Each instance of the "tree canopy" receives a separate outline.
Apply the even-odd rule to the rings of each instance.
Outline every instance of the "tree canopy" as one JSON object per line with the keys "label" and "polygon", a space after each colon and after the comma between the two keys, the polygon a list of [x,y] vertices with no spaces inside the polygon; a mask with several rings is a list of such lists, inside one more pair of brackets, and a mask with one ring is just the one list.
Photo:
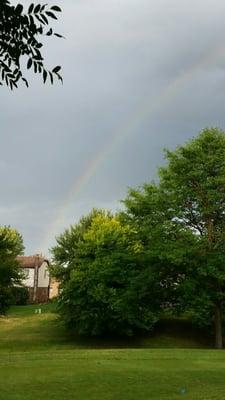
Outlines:
{"label": "tree canopy", "polygon": [[23,81],[28,87],[28,81],[24,73],[23,60],[25,61],[27,69],[32,69],[34,73],[41,74],[45,84],[48,78],[52,84],[55,78],[62,80],[60,73],[61,67],[56,65],[52,70],[48,70],[45,66],[42,50],[43,45],[42,40],[45,37],[52,36],[63,37],[55,32],[49,25],[51,19],[57,20],[57,14],[62,10],[57,6],[48,7],[48,4],[37,4],[31,3],[26,12],[22,4],[12,5],[9,0],[1,0],[0,5],[0,85],[6,85],[13,89],[18,87],[18,82]]}
{"label": "tree canopy", "polygon": [[145,185],[137,190],[131,190],[125,202],[128,217],[136,224],[146,241],[146,254],[151,255],[153,254],[161,260],[160,270],[164,272],[164,280],[179,295],[178,304],[182,310],[192,309],[195,314],[195,318],[202,324],[209,325],[214,321],[214,325],[216,347],[222,347],[222,324],[225,302],[225,146],[225,133],[217,129],[212,128],[203,130],[198,137],[193,139],[183,146],[178,147],[175,151],[166,151],[165,154],[167,162],[166,166],[160,169],[159,174],[160,179],[158,184]]}
{"label": "tree canopy", "polygon": [[[143,263],[142,245],[135,230],[128,225],[121,222],[119,218],[101,210],[98,213],[95,209],[87,219],[82,219],[82,222],[60,236],[58,243],[53,250],[55,262],[61,264],[62,280],[60,302],[60,311],[67,325],[79,334],[88,335],[100,335],[105,333],[124,334],[128,335],[133,334],[136,330],[147,331],[151,330],[158,318],[159,305],[152,286],[152,291],[144,290],[143,283],[146,270]],[[62,261],[60,249],[62,245],[69,252],[64,252],[64,264]],[[88,219],[91,223],[85,226]],[[76,234],[79,230],[79,240]],[[64,265],[67,259],[67,266]],[[148,284],[150,279],[149,275]]]}
{"label": "tree canopy", "polygon": [[192,268],[188,269],[186,275],[186,293],[188,288],[192,291],[185,297],[192,300],[194,308],[199,305],[199,309],[203,308],[203,303],[213,318],[215,325],[215,335],[216,347],[222,348],[222,327],[223,311],[225,304],[225,134],[218,129],[212,128],[203,130],[198,137],[192,140],[184,146],[179,146],[175,152],[166,151],[166,155],[168,162],[168,166],[160,170],[161,184],[168,199],[174,210],[174,218],[186,229],[191,230],[197,239],[197,247],[193,254]]}

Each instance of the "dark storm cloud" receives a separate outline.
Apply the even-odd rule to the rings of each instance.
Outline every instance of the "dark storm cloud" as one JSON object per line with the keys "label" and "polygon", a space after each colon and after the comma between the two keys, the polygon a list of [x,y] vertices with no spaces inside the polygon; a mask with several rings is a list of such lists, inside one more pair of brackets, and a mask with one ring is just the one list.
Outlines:
{"label": "dark storm cloud", "polygon": [[[66,40],[48,40],[45,47],[46,60],[49,66],[59,64],[63,65],[64,85],[43,86],[39,79],[31,79],[31,86],[28,90],[22,87],[12,94],[5,88],[0,88],[1,116],[0,149],[1,154],[0,165],[1,192],[0,209],[1,223],[16,226],[23,234],[28,253],[36,251],[45,251],[54,241],[54,236],[65,226],[73,222],[95,205],[112,208],[119,206],[118,202],[126,193],[127,186],[137,185],[156,176],[157,167],[163,162],[162,150],[165,146],[172,148],[196,134],[202,127],[215,125],[225,128],[224,106],[225,102],[225,5],[223,1],[165,0],[91,0],[87,1],[65,0],[52,2],[61,5],[64,14],[57,25],[57,30],[66,36]],[[100,164],[92,177],[65,207],[65,197],[87,169],[88,163],[102,151],[117,131],[123,135],[125,128],[134,117],[135,123],[130,123],[130,132],[114,148]],[[63,218],[58,217],[63,210]]]}

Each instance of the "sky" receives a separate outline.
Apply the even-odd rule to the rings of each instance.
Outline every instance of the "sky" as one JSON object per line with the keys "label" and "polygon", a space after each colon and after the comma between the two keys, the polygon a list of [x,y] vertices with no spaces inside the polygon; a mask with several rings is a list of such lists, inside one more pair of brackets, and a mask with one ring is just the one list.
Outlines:
{"label": "sky", "polygon": [[[0,225],[9,225],[19,230],[24,240],[26,255],[40,253],[50,256],[49,250],[56,242],[54,238],[94,207],[100,207],[115,210],[121,207],[120,201],[126,196],[128,187],[138,186],[157,178],[157,168],[164,163],[163,148],[174,149],[196,135],[206,126],[215,126],[225,129],[225,4],[222,0],[56,0],[48,4],[61,6],[63,12],[55,27],[66,39],[49,38],[45,43],[44,52],[46,66],[51,67],[61,64],[64,84],[56,82],[54,86],[42,84],[41,77],[25,73],[31,83],[29,89],[22,86],[12,93],[6,88],[0,87],[1,120],[0,131]],[[28,0],[20,0],[26,6],[30,5]]]}

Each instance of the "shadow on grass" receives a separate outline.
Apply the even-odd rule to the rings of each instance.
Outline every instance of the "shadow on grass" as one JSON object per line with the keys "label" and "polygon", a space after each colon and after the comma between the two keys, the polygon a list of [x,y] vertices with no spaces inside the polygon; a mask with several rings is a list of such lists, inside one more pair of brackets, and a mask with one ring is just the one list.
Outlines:
{"label": "shadow on grass", "polygon": [[146,334],[128,337],[123,337],[106,335],[97,337],[80,337],[76,335],[66,333],[68,342],[77,346],[85,348],[97,348],[101,349],[108,348],[179,348],[213,348],[213,342],[212,337],[201,330],[196,328],[191,322],[192,321],[176,318],[162,318],[156,326],[153,332]]}
{"label": "shadow on grass", "polygon": [[[48,304],[40,305],[16,306],[11,308],[8,315],[4,320],[0,321],[0,350],[13,350],[17,351],[40,350],[69,349],[107,349],[166,348],[213,348],[213,342],[211,337],[204,332],[193,326],[190,320],[182,318],[176,318],[172,317],[162,318],[155,327],[154,331],[144,335],[138,335],[130,337],[118,337],[107,335],[99,337],[81,337],[67,330],[60,318],[56,313],[56,305],[54,302]],[[40,308],[41,310],[40,314],[35,311]]]}

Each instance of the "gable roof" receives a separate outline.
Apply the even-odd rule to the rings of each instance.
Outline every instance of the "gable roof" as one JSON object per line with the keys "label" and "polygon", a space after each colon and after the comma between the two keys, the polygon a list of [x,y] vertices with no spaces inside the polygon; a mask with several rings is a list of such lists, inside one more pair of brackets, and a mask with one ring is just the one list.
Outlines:
{"label": "gable roof", "polygon": [[35,268],[37,265],[39,269],[43,263],[43,262],[47,262],[48,266],[49,265],[49,261],[42,256],[36,255],[32,256],[18,256],[17,259],[21,265],[22,268]]}

